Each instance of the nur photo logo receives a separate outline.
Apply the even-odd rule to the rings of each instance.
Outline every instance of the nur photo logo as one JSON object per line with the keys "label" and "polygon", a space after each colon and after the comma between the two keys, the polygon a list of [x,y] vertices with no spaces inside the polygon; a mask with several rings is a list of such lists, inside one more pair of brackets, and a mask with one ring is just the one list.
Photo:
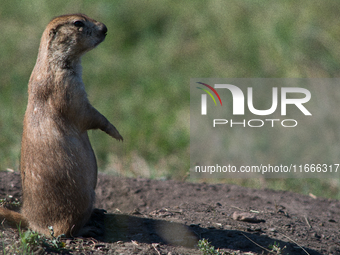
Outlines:
{"label": "nur photo logo", "polygon": [[340,78],[191,78],[190,83],[190,163],[191,175],[195,178],[321,178],[339,178],[339,129],[340,111],[336,111],[340,101]]}
{"label": "nur photo logo", "polygon": [[[207,103],[207,94],[211,97],[216,107],[217,103],[212,93],[207,89],[211,90],[219,100],[221,106],[223,106],[220,94],[232,101],[232,116],[241,115],[245,115],[245,106],[247,110],[254,115],[259,116],[268,116],[266,119],[244,119],[240,122],[232,119],[220,118],[214,118],[212,123],[213,127],[220,125],[230,125],[230,127],[237,126],[261,127],[268,123],[273,128],[277,122],[280,122],[282,127],[294,127],[298,125],[298,121],[295,119],[286,119],[268,118],[280,108],[280,116],[287,116],[287,106],[292,105],[298,109],[303,115],[308,116],[312,115],[305,105],[311,98],[311,94],[309,90],[301,87],[268,87],[266,94],[271,95],[266,101],[271,102],[271,106],[267,109],[257,109],[254,105],[254,97],[253,87],[246,87],[246,93],[243,92],[239,86],[228,84],[214,84],[214,87],[202,82],[196,82],[208,88],[209,89],[197,87],[207,93],[201,95],[201,115],[207,115],[208,110]],[[219,93],[215,90],[218,89]]]}

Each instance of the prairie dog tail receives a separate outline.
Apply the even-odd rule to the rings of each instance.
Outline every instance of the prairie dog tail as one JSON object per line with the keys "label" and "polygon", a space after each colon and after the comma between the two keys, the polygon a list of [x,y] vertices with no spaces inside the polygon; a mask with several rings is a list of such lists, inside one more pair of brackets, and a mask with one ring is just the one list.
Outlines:
{"label": "prairie dog tail", "polygon": [[22,228],[28,228],[28,222],[24,216],[17,212],[1,207],[0,208],[0,223],[4,221],[5,220],[12,226],[14,227],[19,226]]}

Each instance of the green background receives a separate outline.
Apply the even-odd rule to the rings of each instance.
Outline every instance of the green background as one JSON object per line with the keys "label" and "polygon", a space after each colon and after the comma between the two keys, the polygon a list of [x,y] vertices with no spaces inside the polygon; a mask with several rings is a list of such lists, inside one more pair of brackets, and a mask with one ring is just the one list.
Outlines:
{"label": "green background", "polygon": [[[0,170],[13,169],[18,171],[23,117],[27,102],[27,83],[36,59],[41,34],[50,20],[57,15],[80,12],[106,24],[108,31],[107,39],[94,50],[83,56],[83,78],[91,103],[116,126],[124,138],[124,143],[119,143],[100,131],[89,131],[90,138],[96,154],[100,171],[123,176],[141,176],[153,178],[169,178],[183,180],[188,178],[189,166],[190,117],[189,88],[190,78],[205,77],[275,78],[294,77],[340,77],[340,21],[339,17],[340,1],[310,1],[252,1],[248,0],[212,1],[129,0],[125,1],[28,1],[2,0],[0,11]],[[295,179],[280,179],[276,180],[256,179],[251,180],[238,179],[224,181],[256,187],[266,187],[339,198],[339,180]],[[335,140],[338,138],[337,121],[333,120]],[[258,141],[264,149],[268,141]]]}

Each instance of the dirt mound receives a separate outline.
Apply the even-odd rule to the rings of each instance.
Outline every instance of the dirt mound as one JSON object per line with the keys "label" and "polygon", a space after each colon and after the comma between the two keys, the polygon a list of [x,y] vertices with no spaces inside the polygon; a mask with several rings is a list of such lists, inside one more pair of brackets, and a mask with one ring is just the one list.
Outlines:
{"label": "dirt mound", "polygon": [[[98,182],[96,207],[107,210],[105,221],[106,233],[104,238],[100,241],[90,240],[95,244],[84,252],[88,254],[203,254],[198,249],[197,244],[198,240],[206,239],[210,241],[212,246],[227,254],[266,254],[272,251],[276,254],[340,254],[339,224],[340,220],[340,202],[335,200],[305,196],[288,192],[283,192],[268,190],[256,190],[232,185],[222,184],[212,185],[203,183],[199,184],[143,179],[122,178],[100,174]],[[0,198],[6,198],[10,200],[21,199],[20,176],[16,173],[0,172]],[[0,228],[4,241],[0,245],[7,245],[17,237],[16,230],[2,227]],[[80,254],[80,250],[70,252],[74,254]],[[281,249],[281,253],[275,253],[275,249]]]}

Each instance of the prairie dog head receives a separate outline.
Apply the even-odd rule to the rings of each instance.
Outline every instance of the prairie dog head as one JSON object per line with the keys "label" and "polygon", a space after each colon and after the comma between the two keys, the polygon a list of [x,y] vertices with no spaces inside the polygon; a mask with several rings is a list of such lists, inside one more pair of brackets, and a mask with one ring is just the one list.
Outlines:
{"label": "prairie dog head", "polygon": [[44,32],[41,41],[38,59],[43,58],[44,59],[48,59],[50,63],[53,62],[58,65],[66,65],[71,64],[74,60],[78,60],[83,54],[95,47],[104,40],[107,32],[106,26],[102,23],[96,21],[83,14],[73,14],[71,15],[64,15],[56,17],[49,23]]}

